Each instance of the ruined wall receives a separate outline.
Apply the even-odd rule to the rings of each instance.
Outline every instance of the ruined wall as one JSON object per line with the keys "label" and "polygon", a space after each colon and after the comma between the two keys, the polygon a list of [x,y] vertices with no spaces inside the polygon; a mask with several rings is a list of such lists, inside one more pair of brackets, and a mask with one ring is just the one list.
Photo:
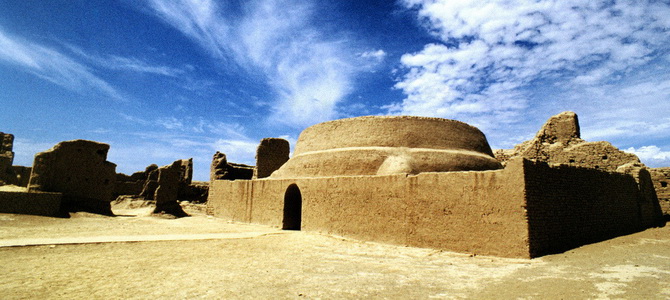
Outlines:
{"label": "ruined wall", "polygon": [[180,186],[180,182],[183,178],[182,160],[178,160],[169,165],[164,166],[157,169],[158,175],[157,184],[158,184],[153,197],[156,202],[156,207],[153,213],[167,213],[179,217],[188,216],[182,209],[178,202],[178,191]]}
{"label": "ruined wall", "polygon": [[14,136],[11,134],[6,134],[0,131],[0,185],[7,180],[7,176],[13,163],[14,155],[13,148],[13,144]]}
{"label": "ruined wall", "polygon": [[211,214],[233,220],[282,227],[285,192],[291,184],[296,184],[302,197],[302,229],[319,231],[369,240],[412,246],[437,248],[463,252],[511,257],[528,257],[527,232],[523,202],[523,176],[520,164],[513,164],[504,170],[477,172],[424,173],[415,176],[397,175],[288,179],[268,179],[248,181],[214,181],[210,187],[208,210]]}
{"label": "ruined wall", "polygon": [[178,160],[180,163],[180,171],[179,180],[180,184],[186,185],[190,185],[192,183],[193,173],[193,158]]}
{"label": "ruined wall", "polygon": [[29,190],[63,193],[63,204],[68,210],[73,211],[81,210],[104,214],[112,214],[110,204],[112,196],[116,174],[115,170],[116,165],[106,160],[109,145],[92,141],[80,140],[60,142],[49,150],[36,154],[29,184]]}
{"label": "ruined wall", "polygon": [[23,187],[27,187],[29,182],[30,176],[32,169],[31,167],[19,166],[12,166],[9,172],[9,176],[7,179],[7,183],[10,184]]}
{"label": "ruined wall", "polygon": [[61,207],[62,193],[30,192],[13,192],[0,191],[0,213],[25,214],[47,216],[55,217],[60,216],[60,209]]}
{"label": "ruined wall", "polygon": [[588,142],[580,138],[580,129],[577,114],[568,111],[552,116],[548,120],[536,134],[534,138],[517,145],[514,149],[504,150],[497,150],[495,154],[496,158],[503,163],[512,158],[519,157],[555,164],[564,164],[579,167],[598,169],[613,172],[623,165],[631,163],[640,164],[640,160],[636,155],[619,150],[608,142]]}
{"label": "ruined wall", "polygon": [[279,138],[265,138],[261,140],[256,152],[256,167],[254,170],[253,178],[262,178],[269,177],[273,172],[277,170],[285,163],[289,160],[290,148],[289,142],[287,140]]}
{"label": "ruined wall", "polygon": [[654,216],[642,215],[641,209],[645,200],[638,189],[638,185],[632,176],[620,173],[604,172],[592,169],[564,166],[550,166],[545,163],[524,160],[524,167],[531,254],[537,256],[564,251],[585,244],[600,241],[644,229],[642,220]]}
{"label": "ruined wall", "polygon": [[210,181],[217,180],[229,180],[248,179],[252,179],[254,172],[254,167],[242,164],[231,163],[227,161],[227,158],[225,154],[218,151],[213,155],[212,163],[210,167]]}
{"label": "ruined wall", "polygon": [[665,167],[663,168],[654,168],[649,170],[654,186],[663,214],[670,217],[670,167]]}

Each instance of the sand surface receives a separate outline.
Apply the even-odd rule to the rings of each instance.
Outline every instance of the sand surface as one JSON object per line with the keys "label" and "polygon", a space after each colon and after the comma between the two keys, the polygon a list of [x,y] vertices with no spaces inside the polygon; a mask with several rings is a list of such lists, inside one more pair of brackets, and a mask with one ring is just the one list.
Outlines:
{"label": "sand surface", "polygon": [[359,241],[325,234],[281,230],[264,226],[237,224],[207,216],[198,210],[189,210],[193,217],[177,219],[149,216],[149,207],[123,210],[125,217],[108,217],[78,212],[68,219],[6,214],[0,214],[0,264],[3,276],[0,280],[1,299],[187,299],[198,298],[221,299],[359,299],[363,298],[402,299],[670,299],[670,227],[658,228],[578,248],[565,253],[530,260],[475,256],[464,254]]}

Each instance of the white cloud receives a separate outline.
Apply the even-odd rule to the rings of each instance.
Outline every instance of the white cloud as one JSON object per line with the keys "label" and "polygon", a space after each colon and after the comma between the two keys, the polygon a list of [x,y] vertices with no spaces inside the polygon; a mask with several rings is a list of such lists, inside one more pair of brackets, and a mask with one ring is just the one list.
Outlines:
{"label": "white cloud", "polygon": [[652,167],[666,167],[670,166],[670,151],[664,151],[660,148],[654,145],[644,146],[637,148],[632,147],[624,150],[635,154],[640,158],[642,162]]}
{"label": "white cloud", "polygon": [[166,129],[172,130],[177,129],[183,129],[184,125],[181,121],[174,117],[169,117],[167,118],[160,118],[156,120],[156,123],[161,126],[162,126]]}
{"label": "white cloud", "polygon": [[166,76],[175,77],[179,75],[184,73],[184,71],[179,69],[165,66],[157,66],[151,65],[146,62],[140,60],[136,58],[129,58],[112,55],[107,58],[100,61],[107,68],[115,70],[127,70],[142,73],[148,73]]}
{"label": "white cloud", "polygon": [[643,146],[637,149],[633,147],[626,149],[626,151],[634,153],[642,159],[666,160],[670,160],[670,151],[663,151],[657,146],[652,145],[650,146]]}
{"label": "white cloud", "polygon": [[[494,128],[502,124],[523,120],[523,114],[535,102],[545,99],[529,99],[528,90],[538,83],[554,82],[553,93],[563,93],[573,88],[584,89],[614,82],[661,56],[666,55],[670,48],[669,20],[670,5],[659,1],[621,1],[542,0],[538,1],[478,0],[451,1],[447,0],[403,0],[404,5],[417,11],[419,17],[442,43],[426,45],[422,51],[404,55],[401,60],[406,72],[396,86],[406,94],[405,100],[385,107],[393,114],[410,114],[454,118],[487,125]],[[661,68],[667,72],[667,64]]]}
{"label": "white cloud", "polygon": [[[634,76],[616,85],[605,85],[579,89],[566,93],[564,101],[572,106],[581,106],[579,117],[583,117],[582,136],[589,140],[606,140],[629,144],[641,139],[670,140],[670,117],[667,113],[670,109],[670,74],[664,73],[658,74],[654,72],[638,76]],[[584,105],[584,101],[589,101],[592,105]]]}
{"label": "white cloud", "polygon": [[232,62],[248,72],[261,74],[273,90],[278,99],[273,103],[273,112],[272,121],[299,126],[304,126],[336,117],[336,106],[350,91],[354,69],[351,59],[354,55],[345,48],[344,41],[327,36],[309,22],[316,17],[311,2],[295,2],[284,0],[258,0],[245,2],[237,15],[229,13],[231,4],[206,0],[184,0],[178,1],[156,0],[147,0],[149,6],[158,17],[195,41],[213,56],[225,62]]}
{"label": "white cloud", "polygon": [[37,44],[13,38],[9,36],[0,29],[0,59],[19,67],[28,72],[62,87],[72,90],[81,94],[98,93],[111,98],[119,100],[123,99],[121,95],[117,90],[104,80],[93,74],[89,68],[69,57],[53,49]]}
{"label": "white cloud", "polygon": [[359,54],[362,58],[375,60],[379,62],[383,61],[387,55],[388,54],[384,51],[380,49],[379,50],[373,51],[369,51]]}
{"label": "white cloud", "polygon": [[90,54],[78,47],[66,43],[64,46],[74,53],[84,58],[97,66],[112,70],[123,70],[141,73],[146,73],[166,76],[175,77],[184,73],[184,70],[160,65],[152,65],[145,61],[132,57],[123,57],[116,55],[111,55],[99,56]]}

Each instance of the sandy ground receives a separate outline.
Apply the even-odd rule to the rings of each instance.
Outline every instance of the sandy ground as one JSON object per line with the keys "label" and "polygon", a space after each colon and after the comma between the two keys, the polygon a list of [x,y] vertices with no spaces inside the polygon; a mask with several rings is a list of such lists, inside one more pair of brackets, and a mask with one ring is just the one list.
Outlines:
{"label": "sandy ground", "polygon": [[[578,248],[565,253],[530,260],[487,257],[366,242],[309,232],[283,231],[263,226],[232,223],[204,215],[200,210],[188,210],[192,217],[177,219],[149,216],[150,207],[123,210],[124,217],[109,217],[80,213],[66,219],[6,214],[0,214],[0,298],[5,299],[190,299],[194,298],[271,299],[358,299],[362,298],[407,299],[670,299],[670,227],[658,228]],[[44,245],[20,246],[28,242]]]}

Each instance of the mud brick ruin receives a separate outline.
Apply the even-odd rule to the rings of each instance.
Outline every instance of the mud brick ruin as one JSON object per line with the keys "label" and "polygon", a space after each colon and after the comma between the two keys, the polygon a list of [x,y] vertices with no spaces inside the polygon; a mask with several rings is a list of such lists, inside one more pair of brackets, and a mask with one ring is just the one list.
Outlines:
{"label": "mud brick ruin", "polygon": [[[147,167],[144,171],[136,172],[129,176],[121,173],[117,174],[116,179],[116,186],[114,194],[114,199],[122,195],[129,195],[141,197],[144,200],[157,200],[155,196],[157,191],[161,185],[165,186],[161,194],[165,195],[167,189],[176,189],[175,197],[180,200],[196,202],[206,202],[208,191],[208,183],[193,182],[193,158],[175,160],[172,164],[160,168],[154,164]],[[162,183],[160,176],[161,170],[166,168],[175,169],[178,173],[176,181],[163,179]],[[174,185],[174,187],[167,187],[167,185]],[[181,214],[179,210],[176,211]]]}
{"label": "mud brick ruin", "polygon": [[161,167],[156,170],[158,175],[157,183],[157,187],[154,194],[154,198],[156,202],[154,213],[166,213],[178,217],[188,216],[182,209],[179,203],[177,202],[178,198],[178,192],[180,185],[180,181],[184,179],[182,168],[183,164],[181,160],[178,160],[169,165]]}
{"label": "mud brick ruin", "polygon": [[670,167],[666,167],[662,168],[658,168],[650,169],[650,175],[654,184],[654,186],[661,208],[665,215],[670,215]]}
{"label": "mud brick ruin", "polygon": [[236,221],[271,225],[286,229],[319,231],[367,240],[496,256],[530,258],[563,251],[582,245],[638,231],[664,223],[653,188],[649,189],[649,173],[634,155],[621,152],[608,143],[589,143],[580,139],[576,114],[565,113],[552,118],[538,133],[535,139],[494,156],[484,135],[476,128],[461,122],[446,119],[415,117],[360,117],[326,122],[307,128],[298,139],[293,157],[268,177],[249,180],[220,180],[213,172],[207,209],[211,214]]}
{"label": "mud brick ruin", "polygon": [[227,158],[225,154],[218,151],[213,155],[212,163],[210,169],[210,181],[217,180],[231,180],[248,179],[252,179],[254,174],[254,167],[242,164],[231,163],[227,161]]}
{"label": "mud brick ruin", "polygon": [[116,165],[106,160],[109,148],[107,144],[84,140],[74,140],[59,143],[49,150],[39,153],[35,157],[28,187],[30,191],[54,192],[63,193],[62,208],[66,211],[86,211],[109,215],[113,215],[110,206],[116,175]]}
{"label": "mud brick ruin", "polygon": [[638,157],[634,154],[621,151],[607,142],[588,142],[580,139],[580,129],[577,115],[573,112],[564,112],[550,118],[542,127],[533,139],[519,144],[513,149],[496,151],[496,157],[504,163],[511,157],[519,157],[555,164],[560,164],[611,171],[615,171],[620,167],[627,164],[635,164],[642,166]]}
{"label": "mud brick ruin", "polygon": [[0,180],[6,181],[7,175],[10,171],[14,159],[13,144],[14,136],[10,134],[6,134],[0,131]]}
{"label": "mud brick ruin", "polygon": [[0,132],[0,185],[7,184],[12,185],[23,186],[23,187],[27,186],[30,177],[31,169],[30,167],[18,166],[13,166],[14,154],[13,149],[14,135]]}
{"label": "mud brick ruin", "polygon": [[130,176],[115,173],[116,165],[106,160],[109,145],[85,140],[66,141],[36,155],[33,168],[13,166],[13,135],[0,133],[0,185],[8,184],[29,186],[25,191],[0,191],[0,212],[50,215],[79,210],[112,215],[109,202],[120,194],[142,195],[156,201],[155,212],[186,216],[178,201],[186,197],[207,198],[207,213],[236,221],[265,224],[289,230],[314,230],[367,240],[496,256],[530,258],[561,251],[664,224],[670,215],[670,168],[648,169],[635,155],[621,151],[606,142],[588,142],[581,139],[577,114],[565,112],[550,118],[532,139],[507,150],[492,151],[483,133],[476,128],[461,122],[439,118],[370,116],[331,121],[309,127],[300,134],[293,157],[289,158],[290,147],[286,140],[271,138],[262,140],[256,152],[256,167],[228,162],[225,154],[217,152],[212,160],[208,197],[206,184],[192,182],[192,159],[178,160],[167,166],[152,165]]}
{"label": "mud brick ruin", "polygon": [[288,141],[280,138],[265,138],[261,140],[256,152],[256,166],[254,170],[253,178],[263,178],[268,177],[285,163],[289,160],[290,146]]}
{"label": "mud brick ruin", "polygon": [[510,158],[521,157],[533,160],[555,164],[608,171],[625,173],[633,176],[640,186],[640,189],[651,202],[660,201],[664,215],[670,215],[670,203],[666,200],[661,200],[659,195],[664,195],[664,199],[668,198],[667,194],[663,194],[664,188],[662,183],[664,176],[663,168],[655,169],[647,168],[636,155],[619,150],[607,142],[588,142],[581,139],[578,118],[574,112],[563,112],[550,118],[542,127],[533,139],[519,144],[513,149],[496,151],[495,155],[504,165]]}
{"label": "mud brick ruin", "polygon": [[67,141],[59,143],[49,150],[36,154],[33,168],[12,165],[14,155],[13,150],[13,135],[0,133],[0,185],[14,185],[28,189],[14,189],[10,191],[0,191],[0,212],[30,214],[52,216],[68,216],[69,212],[83,211],[113,216],[110,203],[120,195],[138,195],[145,194],[147,199],[156,201],[156,213],[168,213],[178,217],[186,216],[176,199],[198,202],[206,202],[208,191],[208,183],[196,183],[192,182],[193,166],[192,159],[177,160],[173,164],[159,168],[157,165],[151,165],[142,172],[136,172],[130,176],[115,172],[116,165],[106,160],[110,145],[84,140]]}

